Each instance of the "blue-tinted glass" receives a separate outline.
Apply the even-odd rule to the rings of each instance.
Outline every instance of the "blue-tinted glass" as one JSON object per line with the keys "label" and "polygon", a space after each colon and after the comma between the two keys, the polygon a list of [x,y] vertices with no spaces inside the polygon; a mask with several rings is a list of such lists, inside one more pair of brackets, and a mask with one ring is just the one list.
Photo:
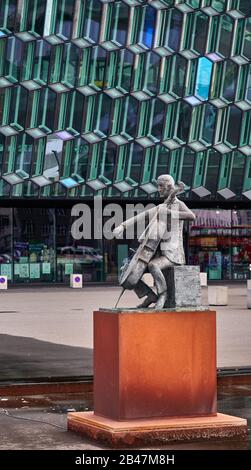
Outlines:
{"label": "blue-tinted glass", "polygon": [[150,7],[146,7],[145,19],[142,39],[142,43],[149,48],[153,47],[152,46],[153,38],[154,34],[154,30],[156,14],[156,10]]}
{"label": "blue-tinted glass", "polygon": [[203,100],[207,100],[209,96],[210,84],[211,83],[212,67],[213,65],[211,61],[204,57],[203,57],[198,60],[198,63],[196,83],[195,95],[199,98]]}

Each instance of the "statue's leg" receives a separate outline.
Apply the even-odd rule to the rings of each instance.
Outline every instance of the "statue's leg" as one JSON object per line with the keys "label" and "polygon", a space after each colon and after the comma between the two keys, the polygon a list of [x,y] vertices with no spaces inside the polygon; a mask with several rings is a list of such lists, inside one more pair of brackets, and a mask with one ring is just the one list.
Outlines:
{"label": "statue's leg", "polygon": [[141,279],[136,285],[134,288],[134,291],[139,298],[141,298],[147,296],[147,297],[143,302],[142,304],[138,305],[138,307],[145,308],[147,308],[151,303],[155,303],[157,300],[157,296],[153,290],[144,282]]}
{"label": "statue's leg", "polygon": [[167,287],[165,278],[163,273],[162,270],[169,266],[173,266],[173,263],[167,258],[163,256],[158,256],[154,258],[153,258],[149,264],[148,267],[149,272],[151,273],[154,279],[155,285],[157,290],[158,298],[157,302],[155,306],[155,309],[160,309],[164,307],[167,297]]}

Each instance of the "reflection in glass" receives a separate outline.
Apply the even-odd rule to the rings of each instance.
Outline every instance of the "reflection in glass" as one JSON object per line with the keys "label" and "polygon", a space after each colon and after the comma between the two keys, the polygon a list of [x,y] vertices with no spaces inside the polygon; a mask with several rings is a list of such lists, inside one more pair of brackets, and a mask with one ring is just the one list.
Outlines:
{"label": "reflection in glass", "polygon": [[206,142],[210,144],[214,143],[213,142],[214,134],[216,119],[216,113],[217,115],[216,108],[212,105],[208,103],[206,105],[205,103],[204,119],[202,129],[202,139]]}
{"label": "reflection in glass", "polygon": [[209,95],[211,80],[212,71],[213,63],[205,57],[201,57],[198,61],[197,75],[195,89],[195,95],[203,101],[208,99]]}
{"label": "reflection in glass", "polygon": [[238,66],[234,63],[228,60],[225,64],[223,87],[222,96],[229,101],[234,101],[236,89],[237,80],[238,72]]}

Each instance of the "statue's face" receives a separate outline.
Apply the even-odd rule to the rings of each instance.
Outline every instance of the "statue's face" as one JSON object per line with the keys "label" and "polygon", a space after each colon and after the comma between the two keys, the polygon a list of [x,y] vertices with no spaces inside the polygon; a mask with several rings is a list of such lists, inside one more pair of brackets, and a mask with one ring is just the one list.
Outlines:
{"label": "statue's face", "polygon": [[173,185],[171,181],[168,179],[164,180],[159,180],[157,183],[157,188],[160,196],[165,198],[169,195],[171,190],[173,189]]}

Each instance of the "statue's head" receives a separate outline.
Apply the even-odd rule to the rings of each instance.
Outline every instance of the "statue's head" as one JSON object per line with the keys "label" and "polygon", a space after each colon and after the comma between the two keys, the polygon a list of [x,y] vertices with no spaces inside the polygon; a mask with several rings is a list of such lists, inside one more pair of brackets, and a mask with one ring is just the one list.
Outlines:
{"label": "statue's head", "polygon": [[160,195],[162,197],[166,198],[174,188],[174,180],[172,176],[168,174],[163,174],[165,175],[160,175],[157,180],[157,188]]}

